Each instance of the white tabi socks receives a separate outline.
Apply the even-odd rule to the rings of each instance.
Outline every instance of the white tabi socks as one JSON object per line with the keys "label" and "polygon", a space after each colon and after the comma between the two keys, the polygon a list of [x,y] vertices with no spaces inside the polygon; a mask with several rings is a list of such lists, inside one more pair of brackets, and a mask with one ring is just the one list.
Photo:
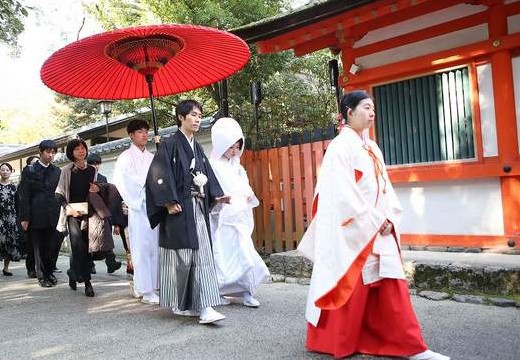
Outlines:
{"label": "white tabi socks", "polygon": [[451,358],[447,356],[434,352],[430,350],[427,350],[423,352],[409,357],[408,359],[411,360],[450,360]]}
{"label": "white tabi socks", "polygon": [[226,317],[222,314],[218,312],[211,307],[207,307],[207,308],[202,309],[200,313],[199,323],[202,324],[210,324],[225,319]]}

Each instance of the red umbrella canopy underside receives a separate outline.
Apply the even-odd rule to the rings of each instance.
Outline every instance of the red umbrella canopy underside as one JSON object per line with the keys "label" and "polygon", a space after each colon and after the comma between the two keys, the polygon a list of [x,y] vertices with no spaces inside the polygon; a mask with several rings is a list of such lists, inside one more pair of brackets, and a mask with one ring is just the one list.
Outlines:
{"label": "red umbrella canopy underside", "polygon": [[40,73],[42,81],[50,88],[59,93],[80,98],[113,100],[145,98],[150,96],[145,75],[153,74],[153,96],[160,96],[176,94],[206,86],[226,78],[244,67],[250,56],[248,45],[234,34],[212,28],[190,25],[164,24],[120,29],[91,36],[70,44],[52,54],[44,63]]}

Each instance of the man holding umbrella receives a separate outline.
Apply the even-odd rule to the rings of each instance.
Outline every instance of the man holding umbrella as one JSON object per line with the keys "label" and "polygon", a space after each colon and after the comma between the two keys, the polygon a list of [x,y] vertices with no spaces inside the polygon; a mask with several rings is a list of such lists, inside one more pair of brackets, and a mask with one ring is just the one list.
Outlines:
{"label": "man holding umbrella", "polygon": [[212,254],[208,216],[210,206],[217,202],[229,203],[230,197],[225,196],[199,143],[194,139],[194,135],[199,129],[201,120],[202,106],[193,99],[179,102],[176,108],[176,117],[179,130],[172,136],[161,143],[150,167],[146,181],[147,211],[151,226],[155,227],[160,224],[159,242],[160,262],[160,306],[171,308],[176,315],[199,316],[201,324],[209,324],[226,318],[211,307],[221,304],[216,272]]}
{"label": "man holding umbrella", "polygon": [[158,258],[158,232],[150,227],[147,217],[146,206],[145,181],[153,156],[146,148],[149,126],[147,122],[136,118],[128,123],[127,130],[132,142],[131,146],[120,155],[116,162],[113,176],[113,180],[122,198],[128,207],[128,224],[129,236],[131,240],[130,245],[134,269],[133,286],[133,295],[137,298],[142,297],[142,302],[148,304],[159,304],[159,298],[154,291],[158,288],[157,284]]}

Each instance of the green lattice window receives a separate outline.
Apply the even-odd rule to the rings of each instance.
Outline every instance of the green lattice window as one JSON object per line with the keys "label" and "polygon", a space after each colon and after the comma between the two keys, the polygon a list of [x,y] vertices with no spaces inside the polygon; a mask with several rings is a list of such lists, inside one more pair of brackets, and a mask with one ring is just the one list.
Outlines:
{"label": "green lattice window", "polygon": [[382,150],[387,164],[394,165],[443,161],[475,158],[471,104],[471,98],[468,68],[461,68],[455,70],[374,87],[374,95],[376,107],[376,131],[377,141]]}

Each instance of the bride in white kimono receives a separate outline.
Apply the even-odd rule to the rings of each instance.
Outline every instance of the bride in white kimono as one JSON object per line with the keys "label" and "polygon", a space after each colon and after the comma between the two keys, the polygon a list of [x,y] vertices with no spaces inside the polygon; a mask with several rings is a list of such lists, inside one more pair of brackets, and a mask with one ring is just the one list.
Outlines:
{"label": "bride in white kimono", "polygon": [[216,176],[225,194],[231,195],[231,204],[218,204],[212,210],[210,216],[213,250],[220,292],[221,296],[242,297],[242,304],[249,307],[257,307],[261,304],[253,297],[258,287],[269,275],[268,269],[254,247],[251,237],[254,225],[252,208],[258,206],[259,202],[250,186],[246,172],[240,163],[240,157],[243,151],[244,137],[239,124],[233,118],[221,118],[213,125],[211,134],[213,148],[211,153],[210,162]]}

